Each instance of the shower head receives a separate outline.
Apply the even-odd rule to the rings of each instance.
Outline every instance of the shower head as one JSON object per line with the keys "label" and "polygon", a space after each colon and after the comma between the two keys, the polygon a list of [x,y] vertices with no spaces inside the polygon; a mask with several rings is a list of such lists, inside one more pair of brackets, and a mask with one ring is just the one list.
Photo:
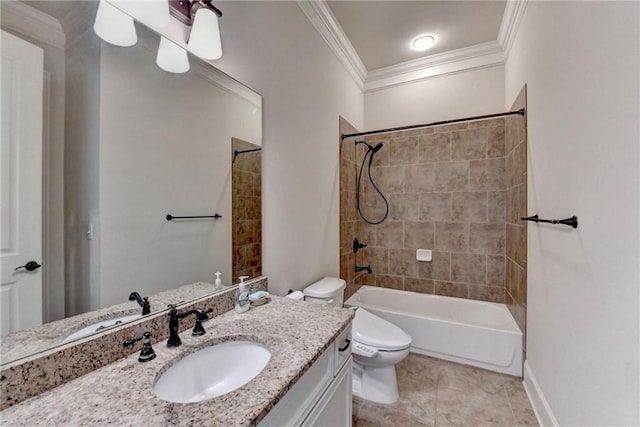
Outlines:
{"label": "shower head", "polygon": [[377,153],[383,146],[383,142],[379,142],[375,147],[371,148],[371,146],[369,146],[373,154]]}
{"label": "shower head", "polygon": [[355,143],[356,145],[361,144],[363,144],[367,146],[369,151],[371,151],[373,155],[383,147],[383,142],[378,143],[375,147],[374,147],[366,142],[361,140],[359,141],[355,141]]}

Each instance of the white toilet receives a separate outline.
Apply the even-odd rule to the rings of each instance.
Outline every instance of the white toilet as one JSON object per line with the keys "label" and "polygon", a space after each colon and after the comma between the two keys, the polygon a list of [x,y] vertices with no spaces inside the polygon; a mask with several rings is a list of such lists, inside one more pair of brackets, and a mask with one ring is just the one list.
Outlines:
{"label": "white toilet", "polygon": [[[362,308],[357,308],[352,325],[352,342],[353,366],[352,372],[353,388],[353,395],[364,399],[386,404],[395,402],[398,398],[398,392],[395,365],[405,358],[408,354],[412,338],[401,329],[389,322],[376,316]],[[305,300],[309,302],[331,305],[339,307],[343,305],[344,289],[346,285],[345,281],[338,278],[327,277],[303,289]]]}

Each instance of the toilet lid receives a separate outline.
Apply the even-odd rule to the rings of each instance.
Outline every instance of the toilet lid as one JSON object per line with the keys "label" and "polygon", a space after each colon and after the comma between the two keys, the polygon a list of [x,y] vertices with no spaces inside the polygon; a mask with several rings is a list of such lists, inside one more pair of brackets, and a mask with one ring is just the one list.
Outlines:
{"label": "toilet lid", "polygon": [[400,328],[393,324],[359,307],[352,324],[352,334],[355,341],[383,350],[402,350],[408,348],[412,342],[412,338]]}

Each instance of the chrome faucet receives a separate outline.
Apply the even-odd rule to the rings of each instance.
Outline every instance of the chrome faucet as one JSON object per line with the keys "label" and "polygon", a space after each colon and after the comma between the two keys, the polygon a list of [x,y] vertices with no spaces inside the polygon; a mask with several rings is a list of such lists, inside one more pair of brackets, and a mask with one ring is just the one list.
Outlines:
{"label": "chrome faucet", "polygon": [[137,301],[137,302],[143,310],[142,313],[143,316],[149,314],[150,312],[150,304],[147,297],[142,298],[138,292],[134,291],[129,295],[129,300],[132,301]]}
{"label": "chrome faucet", "polygon": [[207,313],[213,312],[213,308],[205,311],[201,309],[193,309],[183,313],[179,313],[175,306],[171,305],[171,309],[168,314],[169,318],[169,338],[167,342],[167,347],[173,347],[181,345],[181,340],[178,334],[179,324],[179,319],[182,319],[192,314],[196,315],[196,321],[192,333],[193,336],[200,336],[206,333],[201,321],[209,319]]}

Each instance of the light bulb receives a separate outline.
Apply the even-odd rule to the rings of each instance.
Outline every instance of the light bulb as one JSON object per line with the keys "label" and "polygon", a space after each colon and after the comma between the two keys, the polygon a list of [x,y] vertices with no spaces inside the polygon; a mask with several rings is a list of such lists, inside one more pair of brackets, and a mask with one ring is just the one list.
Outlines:
{"label": "light bulb", "polygon": [[187,52],[181,47],[164,37],[161,37],[157,54],[156,61],[157,65],[162,69],[168,72],[175,73],[184,73],[190,70],[190,66]]}
{"label": "light bulb", "polygon": [[100,0],[94,25],[94,31],[101,39],[113,45],[125,47],[134,46],[137,42],[137,36],[133,18],[104,0]]}
{"label": "light bulb", "polygon": [[435,43],[435,38],[430,35],[422,35],[413,39],[411,43],[411,47],[415,50],[420,51],[424,51],[432,47]]}
{"label": "light bulb", "polygon": [[197,10],[193,23],[188,44],[188,50],[201,58],[212,60],[219,59],[222,55],[222,49],[219,28],[218,17],[215,12],[204,7],[202,7]]}

